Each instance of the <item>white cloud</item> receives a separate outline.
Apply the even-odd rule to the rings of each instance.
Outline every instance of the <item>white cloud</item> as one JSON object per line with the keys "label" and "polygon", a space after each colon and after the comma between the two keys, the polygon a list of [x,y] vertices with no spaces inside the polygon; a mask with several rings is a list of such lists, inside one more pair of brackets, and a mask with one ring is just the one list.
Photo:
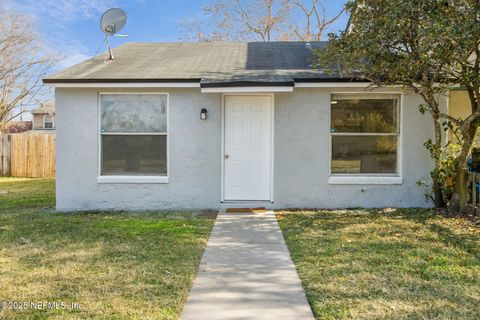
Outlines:
{"label": "white cloud", "polygon": [[99,16],[107,9],[115,5],[116,0],[72,0],[68,1],[50,0],[0,0],[0,6],[20,12],[29,16],[35,23],[38,27],[37,32],[41,33],[42,42],[47,52],[52,55],[61,58],[59,62],[52,70],[53,73],[76,64],[89,58],[93,53],[80,41],[71,37],[68,28],[71,23],[84,20],[98,20]]}
{"label": "white cloud", "polygon": [[54,37],[49,37],[43,40],[47,51],[52,55],[61,59],[55,66],[51,71],[56,72],[81,62],[90,58],[92,54],[88,48],[79,41],[74,39],[69,38],[68,36],[64,36],[59,33]]}
{"label": "white cloud", "polygon": [[14,1],[7,1],[8,6],[14,9],[34,15],[38,18],[43,17],[43,18],[48,17],[52,18],[52,24],[56,21],[70,21],[81,20],[95,17],[100,13],[111,7],[115,4],[116,0],[80,0],[70,1],[48,0],[18,0]]}
{"label": "white cloud", "polygon": [[56,65],[56,68],[61,69],[59,70],[64,69],[79,63],[86,60],[90,58],[90,56],[80,53],[76,52],[72,52],[74,53],[69,54]]}

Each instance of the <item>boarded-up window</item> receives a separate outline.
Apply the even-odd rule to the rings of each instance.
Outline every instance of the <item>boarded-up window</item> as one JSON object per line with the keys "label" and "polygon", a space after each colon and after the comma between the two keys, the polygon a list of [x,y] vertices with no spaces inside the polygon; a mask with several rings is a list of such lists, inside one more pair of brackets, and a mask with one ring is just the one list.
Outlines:
{"label": "boarded-up window", "polygon": [[101,98],[101,175],[146,175],[167,176],[167,95],[163,94],[103,94]]}
{"label": "boarded-up window", "polygon": [[400,133],[399,118],[399,96],[395,95],[333,95],[331,103],[331,124],[332,146],[331,174],[365,174],[398,175],[398,138]]}

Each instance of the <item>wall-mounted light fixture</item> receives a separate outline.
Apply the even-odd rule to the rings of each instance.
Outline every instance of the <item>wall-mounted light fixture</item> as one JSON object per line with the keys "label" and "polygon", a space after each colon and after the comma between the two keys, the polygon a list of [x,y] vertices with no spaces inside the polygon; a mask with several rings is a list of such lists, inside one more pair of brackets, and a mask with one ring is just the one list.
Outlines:
{"label": "wall-mounted light fixture", "polygon": [[200,119],[202,120],[206,120],[207,118],[207,111],[204,107],[201,111],[200,115]]}

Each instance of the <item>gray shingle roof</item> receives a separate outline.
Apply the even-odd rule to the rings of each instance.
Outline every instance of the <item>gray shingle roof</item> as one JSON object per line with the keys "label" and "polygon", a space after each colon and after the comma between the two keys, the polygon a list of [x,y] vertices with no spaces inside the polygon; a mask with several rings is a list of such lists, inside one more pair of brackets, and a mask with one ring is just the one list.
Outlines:
{"label": "gray shingle roof", "polygon": [[40,104],[40,107],[31,111],[32,114],[55,114],[55,105],[54,101],[48,101],[48,102]]}
{"label": "gray shingle roof", "polygon": [[324,47],[325,42],[311,42],[310,48],[303,42],[223,42],[201,43],[128,43],[114,49],[115,61],[105,61],[105,54],[71,67],[44,79],[45,83],[62,82],[157,81],[201,81],[203,87],[218,84],[275,84],[288,83],[298,79],[326,81],[330,79],[338,79],[338,75],[333,75],[311,67],[312,49]]}

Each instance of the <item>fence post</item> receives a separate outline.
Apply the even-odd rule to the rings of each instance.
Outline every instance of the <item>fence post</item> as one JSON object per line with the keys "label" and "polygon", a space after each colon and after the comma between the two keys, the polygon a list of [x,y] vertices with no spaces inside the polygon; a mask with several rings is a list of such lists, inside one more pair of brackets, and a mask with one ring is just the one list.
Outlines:
{"label": "fence post", "polygon": [[0,176],[11,176],[11,136],[7,134],[5,135],[0,135]]}
{"label": "fence post", "polygon": [[457,180],[459,184],[459,208],[461,213],[465,212],[468,206],[468,179],[468,171],[465,167],[465,169],[461,171]]}

